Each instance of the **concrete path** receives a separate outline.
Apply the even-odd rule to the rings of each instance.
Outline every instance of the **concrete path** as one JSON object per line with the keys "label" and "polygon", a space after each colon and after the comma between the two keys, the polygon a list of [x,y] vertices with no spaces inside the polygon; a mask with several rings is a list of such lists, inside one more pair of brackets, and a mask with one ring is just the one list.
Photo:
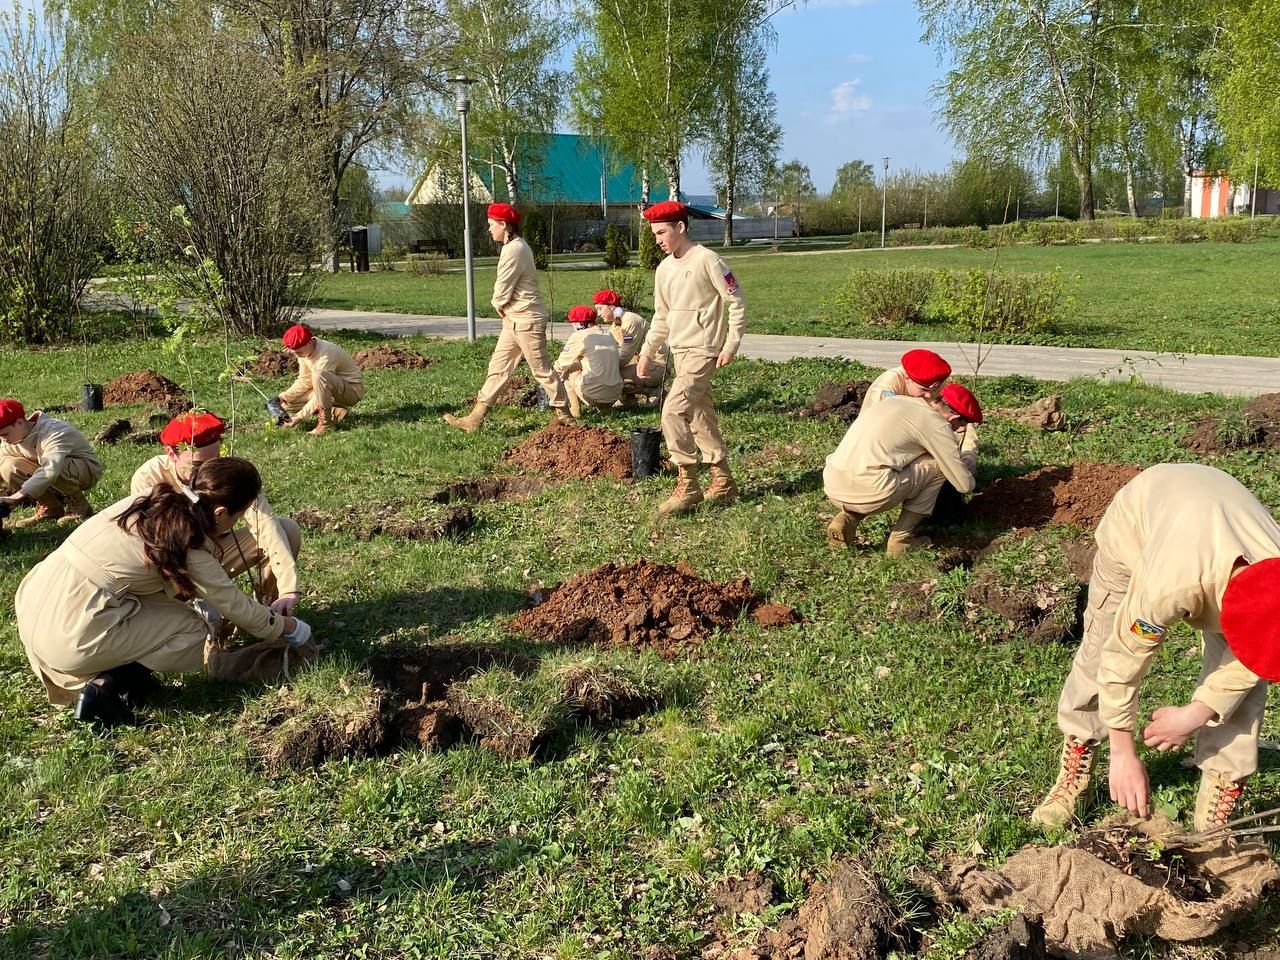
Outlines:
{"label": "concrete path", "polygon": [[[1109,380],[1125,380],[1135,376],[1148,383],[1187,393],[1213,392],[1238,397],[1280,391],[1280,358],[1159,353],[1137,351],[1009,345],[987,345],[979,352],[976,345],[747,334],[740,356],[779,362],[799,357],[830,357],[857,360],[869,366],[882,368],[897,364],[903,351],[924,345],[946,357],[958,375],[1002,376],[1016,374],[1047,381],[1066,381],[1080,376]],[[466,335],[466,318],[331,310],[312,310],[306,320],[316,328],[366,330],[396,336],[421,335],[463,340]],[[501,328],[498,319],[477,318],[478,336],[496,336]],[[552,335],[564,339],[570,331],[565,322],[553,326]]]}

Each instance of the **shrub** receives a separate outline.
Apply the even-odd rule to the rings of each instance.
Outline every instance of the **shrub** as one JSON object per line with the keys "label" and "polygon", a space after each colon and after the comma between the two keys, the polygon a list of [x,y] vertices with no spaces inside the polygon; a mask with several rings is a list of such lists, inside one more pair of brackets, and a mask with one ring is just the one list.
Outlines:
{"label": "shrub", "polygon": [[937,273],[929,308],[930,317],[974,332],[1017,333],[1043,333],[1052,331],[1060,320],[1066,305],[1060,271],[1036,274],[1020,274],[974,269],[966,272],[946,271]]}
{"label": "shrub", "polygon": [[640,312],[644,303],[646,292],[652,289],[652,280],[645,270],[636,268],[610,271],[605,274],[604,281],[605,287],[618,293],[626,307],[631,310]]}
{"label": "shrub", "polygon": [[665,255],[658,245],[650,227],[647,223],[641,226],[638,257],[641,267],[651,271],[655,270]]}
{"label": "shrub", "polygon": [[1206,236],[1208,240],[1218,242],[1241,243],[1251,242],[1256,239],[1257,233],[1254,222],[1245,217],[1232,217],[1228,218],[1211,219],[1207,221]]}
{"label": "shrub", "polygon": [[894,327],[921,322],[936,280],[933,271],[917,268],[887,270],[867,269],[855,269],[844,287],[835,298],[837,305],[847,309],[855,321],[873,325]]}
{"label": "shrub", "polygon": [[374,259],[377,270],[384,272],[395,272],[397,262],[403,259],[404,251],[397,245],[389,240],[384,240],[378,253]]}
{"label": "shrub", "polygon": [[534,257],[535,265],[538,270],[547,270],[549,262],[549,242],[547,225],[544,217],[539,209],[534,208],[527,211],[524,215],[521,230],[523,236],[530,246]]}
{"label": "shrub", "polygon": [[617,270],[625,269],[628,265],[630,256],[628,233],[622,226],[615,224],[610,224],[606,227],[604,242],[604,259],[607,266],[612,269]]}
{"label": "shrub", "polygon": [[407,271],[414,276],[443,276],[448,259],[444,254],[436,252],[427,252],[429,253],[407,255]]}

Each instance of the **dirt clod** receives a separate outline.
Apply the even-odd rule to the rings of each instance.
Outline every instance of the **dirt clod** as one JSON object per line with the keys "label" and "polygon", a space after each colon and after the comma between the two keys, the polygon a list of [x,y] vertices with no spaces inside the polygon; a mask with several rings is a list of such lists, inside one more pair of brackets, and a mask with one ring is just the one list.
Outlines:
{"label": "dirt clod", "polygon": [[964,954],[963,960],[1046,960],[1046,941],[1043,923],[1039,918],[1019,914],[1007,923],[988,931],[979,941]]}
{"label": "dirt clod", "polygon": [[377,688],[361,686],[341,697],[323,698],[313,693],[301,697],[295,690],[283,687],[270,692],[240,724],[269,770],[314,768],[329,759],[370,757],[379,750],[385,739],[381,692]]}
{"label": "dirt clod", "polygon": [[[538,405],[538,385],[530,378],[523,375],[516,375],[511,377],[497,395],[493,402],[495,406],[511,406],[524,409],[535,409]],[[471,397],[472,403],[477,398]]]}
{"label": "dirt clod", "polygon": [[752,618],[760,626],[766,628],[773,628],[802,623],[804,618],[792,608],[784,604],[776,603],[761,603],[752,612]]}
{"label": "dirt clod", "polygon": [[1007,527],[1037,527],[1049,524],[1070,524],[1090,529],[1096,526],[1115,494],[1141,471],[1131,466],[1082,462],[1071,465],[1043,467],[1026,474],[997,480],[979,492],[969,503],[969,515],[972,519]]}
{"label": "dirt clod", "polygon": [[256,361],[248,370],[250,374],[267,379],[280,378],[294,373],[297,368],[296,360],[291,352],[274,348],[266,348],[259,355]]}
{"label": "dirt clod", "polygon": [[520,501],[543,491],[547,484],[539,479],[522,476],[493,476],[476,478],[451,484],[429,497],[432,502],[446,504],[455,502]]}
{"label": "dirt clod", "polygon": [[436,362],[436,358],[429,358],[404,348],[379,345],[356,352],[353,359],[363,370],[396,368],[405,369],[423,369]]}
{"label": "dirt clod", "polygon": [[600,724],[637,717],[651,710],[657,701],[654,693],[626,674],[607,666],[585,660],[567,665],[558,672],[563,699],[578,713],[586,716]]}
{"label": "dirt clod", "polygon": [[187,411],[190,404],[184,391],[175,383],[152,370],[147,369],[125,373],[104,387],[103,400],[105,406],[153,404],[163,407],[173,415]]}
{"label": "dirt clod", "polygon": [[846,422],[851,422],[857,418],[867,391],[870,386],[870,381],[852,381],[845,383],[829,382],[821,386],[810,403],[798,412],[797,417],[824,419],[836,418]]}
{"label": "dirt clod", "polygon": [[1087,852],[1129,876],[1135,877],[1147,885],[1163,889],[1178,899],[1194,902],[1203,902],[1213,897],[1220,887],[1215,878],[1202,873],[1199,868],[1176,851],[1167,848],[1138,831],[1123,825],[1112,826],[1084,832],[1071,843],[1072,847]]}
{"label": "dirt clod", "polygon": [[1020,422],[1034,429],[1046,432],[1056,432],[1065,430],[1067,426],[1066,416],[1061,412],[1061,396],[1053,395],[1038,399],[1024,407],[998,409],[994,411],[995,415]]}
{"label": "dirt clod", "polygon": [[1223,453],[1234,450],[1254,448],[1271,449],[1280,448],[1280,393],[1262,394],[1243,406],[1239,411],[1219,417],[1206,418],[1199,420],[1186,440],[1187,447],[1194,452],[1205,454]]}
{"label": "dirt clod", "polygon": [[709,896],[720,912],[734,919],[744,913],[760,915],[769,907],[773,905],[776,899],[776,889],[772,880],[760,870],[753,870],[745,875],[725,878],[712,886],[709,891]]}
{"label": "dirt clod", "polygon": [[129,437],[130,442],[139,445],[151,445],[160,443],[160,431],[147,431],[140,433],[135,433]]}
{"label": "dirt clod", "polygon": [[700,579],[685,562],[675,567],[644,559],[621,567],[609,563],[550,588],[539,605],[516,616],[511,629],[530,637],[558,645],[593,644],[652,648],[667,658],[699,645],[716,629],[729,629],[739,617],[762,603],[745,577],[726,585]]}
{"label": "dirt clod", "polygon": [[622,480],[631,478],[631,461],[630,446],[627,439],[609,430],[573,424],[554,422],[532,435],[520,446],[507,451],[504,455],[507,462],[520,468],[569,478],[590,479],[604,477]]}
{"label": "dirt clod", "polygon": [[426,516],[405,515],[407,504],[398,501],[380,505],[350,505],[337,515],[306,508],[297,511],[293,516],[301,526],[323,531],[348,533],[361,540],[368,540],[375,536],[384,535],[413,540],[457,539],[475,526],[475,515],[469,507],[459,506]]}
{"label": "dirt clod", "polygon": [[114,444],[132,432],[132,425],[129,419],[116,419],[93,438],[95,443]]}

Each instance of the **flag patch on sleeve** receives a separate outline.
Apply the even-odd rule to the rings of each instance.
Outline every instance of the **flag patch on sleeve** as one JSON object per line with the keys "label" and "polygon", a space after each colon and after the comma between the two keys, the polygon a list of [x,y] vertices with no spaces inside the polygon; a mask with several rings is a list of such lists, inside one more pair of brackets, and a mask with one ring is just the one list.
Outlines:
{"label": "flag patch on sleeve", "polygon": [[635,339],[634,335],[623,335],[623,343],[630,343]]}
{"label": "flag patch on sleeve", "polygon": [[739,285],[732,271],[724,271],[724,278],[730,293],[735,295],[739,293]]}
{"label": "flag patch on sleeve", "polygon": [[1130,627],[1130,631],[1139,638],[1148,641],[1160,641],[1168,629],[1166,627],[1150,623],[1142,619],[1136,619]]}

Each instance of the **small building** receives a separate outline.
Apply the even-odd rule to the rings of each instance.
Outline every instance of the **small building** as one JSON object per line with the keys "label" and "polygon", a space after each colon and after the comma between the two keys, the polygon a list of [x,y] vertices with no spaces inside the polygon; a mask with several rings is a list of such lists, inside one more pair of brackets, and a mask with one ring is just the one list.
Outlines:
{"label": "small building", "polygon": [[1235,184],[1225,171],[1195,171],[1190,180],[1191,216],[1195,218],[1214,218],[1254,212],[1259,215],[1280,214],[1280,190],[1269,188],[1259,188],[1255,199],[1251,183]]}

